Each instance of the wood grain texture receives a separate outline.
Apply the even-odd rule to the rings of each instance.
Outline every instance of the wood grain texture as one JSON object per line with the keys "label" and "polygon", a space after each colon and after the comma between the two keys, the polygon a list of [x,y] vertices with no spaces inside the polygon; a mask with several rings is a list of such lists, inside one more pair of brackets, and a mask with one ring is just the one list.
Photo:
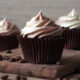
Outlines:
{"label": "wood grain texture", "polygon": [[[67,75],[73,73],[71,72],[75,72],[75,70],[79,67],[80,63],[80,58],[79,60],[80,56],[80,51],[68,50],[64,50],[63,53],[63,55],[59,65],[53,65],[55,64],[51,65],[46,65],[34,64],[26,63],[22,64],[24,63],[15,62],[1,61],[0,64],[0,72],[8,73],[21,75],[26,76],[34,77],[45,78],[54,78],[52,79],[59,77],[63,77]],[[17,56],[21,55],[22,57],[22,53],[20,48],[12,51],[14,53],[10,54],[7,54],[4,52],[0,52],[0,55],[4,55],[2,56],[7,55],[9,56],[10,55],[11,57],[15,56],[19,55]]]}

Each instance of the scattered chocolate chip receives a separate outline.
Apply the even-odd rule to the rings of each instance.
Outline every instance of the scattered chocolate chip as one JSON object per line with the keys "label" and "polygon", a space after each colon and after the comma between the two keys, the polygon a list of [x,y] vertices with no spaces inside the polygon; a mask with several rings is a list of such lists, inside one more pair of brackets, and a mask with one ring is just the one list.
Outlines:
{"label": "scattered chocolate chip", "polygon": [[18,62],[22,63],[26,63],[26,61],[27,60],[23,59]]}
{"label": "scattered chocolate chip", "polygon": [[17,76],[16,79],[17,80],[21,80],[21,76]]}
{"label": "scattered chocolate chip", "polygon": [[17,61],[21,60],[21,56],[17,56],[16,59]]}
{"label": "scattered chocolate chip", "polygon": [[27,77],[22,77],[22,80],[27,80]]}
{"label": "scattered chocolate chip", "polygon": [[11,62],[16,62],[16,58],[12,58],[7,61]]}
{"label": "scattered chocolate chip", "polygon": [[6,60],[9,60],[10,58],[10,56],[4,56],[5,61]]}
{"label": "scattered chocolate chip", "polygon": [[5,53],[13,53],[11,52],[13,51],[9,50]]}
{"label": "scattered chocolate chip", "polygon": [[8,79],[8,75],[5,75],[0,78],[3,80],[7,80]]}
{"label": "scattered chocolate chip", "polygon": [[4,60],[3,59],[2,55],[0,55],[0,61]]}

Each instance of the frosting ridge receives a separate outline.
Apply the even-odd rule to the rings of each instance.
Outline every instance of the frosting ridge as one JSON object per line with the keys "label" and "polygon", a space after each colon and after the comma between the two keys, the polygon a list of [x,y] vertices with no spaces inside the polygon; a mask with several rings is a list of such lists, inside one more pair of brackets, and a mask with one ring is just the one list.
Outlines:
{"label": "frosting ridge", "polygon": [[80,19],[75,10],[73,9],[68,15],[60,17],[56,22],[56,24],[61,26],[62,27],[66,27],[64,28],[68,27],[70,29],[76,28],[80,28],[79,25],[80,27]]}
{"label": "frosting ridge", "polygon": [[8,29],[8,25],[6,17],[5,20],[4,18],[1,22],[0,20],[0,33],[4,33],[10,31]]}
{"label": "frosting ridge", "polygon": [[[27,22],[25,26],[21,31],[21,35],[23,35],[23,37],[27,36],[29,38],[35,38],[36,37],[41,38],[47,36],[53,35],[54,33],[54,36],[59,35],[59,31],[62,32],[60,31],[61,29],[59,26],[55,25],[55,23],[50,19],[44,16],[43,15],[41,11],[40,11],[37,16],[33,17],[30,21]],[[58,32],[58,33],[57,34],[57,32]]]}
{"label": "frosting ridge", "polygon": [[13,34],[14,35],[20,32],[19,31],[19,30],[16,25],[8,21],[9,20],[5,18],[1,21],[0,22],[0,36],[4,36],[5,34],[5,36]]}

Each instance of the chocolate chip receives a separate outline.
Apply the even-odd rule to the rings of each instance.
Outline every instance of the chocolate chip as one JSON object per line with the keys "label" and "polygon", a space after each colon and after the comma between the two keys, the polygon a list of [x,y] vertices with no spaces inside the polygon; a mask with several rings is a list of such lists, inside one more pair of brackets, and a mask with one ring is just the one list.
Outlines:
{"label": "chocolate chip", "polygon": [[5,75],[0,78],[3,80],[7,80],[8,79],[8,75]]}
{"label": "chocolate chip", "polygon": [[9,50],[5,53],[13,53],[11,52],[13,51]]}
{"label": "chocolate chip", "polygon": [[16,62],[16,58],[12,58],[7,61],[11,62]]}
{"label": "chocolate chip", "polygon": [[22,77],[22,80],[27,80],[27,77]]}
{"label": "chocolate chip", "polygon": [[21,60],[21,56],[17,56],[16,59],[17,61]]}
{"label": "chocolate chip", "polygon": [[21,76],[17,76],[16,79],[17,80],[21,80]]}
{"label": "chocolate chip", "polygon": [[10,58],[10,56],[4,56],[5,61],[6,60],[9,60]]}
{"label": "chocolate chip", "polygon": [[4,60],[3,59],[2,55],[0,55],[0,61]]}
{"label": "chocolate chip", "polygon": [[23,59],[18,62],[22,63],[26,63],[26,61],[27,60]]}

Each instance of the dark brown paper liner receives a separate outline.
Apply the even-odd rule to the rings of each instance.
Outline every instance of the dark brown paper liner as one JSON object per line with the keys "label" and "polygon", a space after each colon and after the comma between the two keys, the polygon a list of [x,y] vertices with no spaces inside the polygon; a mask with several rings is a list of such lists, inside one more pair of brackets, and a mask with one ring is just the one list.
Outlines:
{"label": "dark brown paper liner", "polygon": [[80,29],[71,29],[73,30],[68,29],[64,29],[63,35],[64,33],[66,37],[66,39],[65,48],[68,49],[80,50]]}
{"label": "dark brown paper liner", "polygon": [[65,40],[62,36],[51,38],[46,38],[36,39],[38,38],[32,39],[24,38],[20,35],[18,35],[18,39],[21,45],[24,57],[27,61],[28,63],[32,63],[45,64],[53,64],[60,60],[60,59],[62,55],[63,47],[64,49]]}
{"label": "dark brown paper liner", "polygon": [[15,35],[10,35],[8,36],[0,36],[0,51],[10,50],[13,49],[18,48],[18,43],[19,45],[17,38],[17,36]]}

